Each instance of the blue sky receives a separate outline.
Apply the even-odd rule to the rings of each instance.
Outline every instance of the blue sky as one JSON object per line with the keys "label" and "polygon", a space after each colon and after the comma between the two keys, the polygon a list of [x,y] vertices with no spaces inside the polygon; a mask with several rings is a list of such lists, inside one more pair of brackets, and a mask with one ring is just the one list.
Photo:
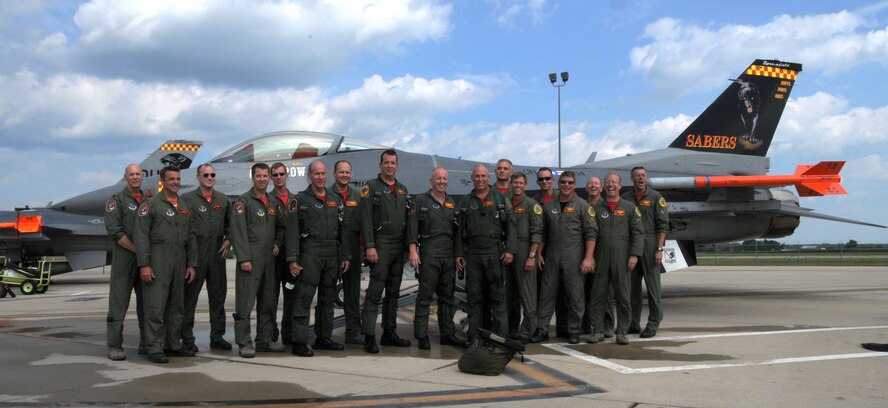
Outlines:
{"label": "blue sky", "polygon": [[[411,151],[489,161],[506,156],[521,164],[548,165],[556,164],[556,92],[546,79],[549,72],[570,71],[570,80],[562,90],[563,164],[580,164],[594,150],[600,159],[667,146],[754,58],[776,58],[804,65],[770,150],[772,173],[791,173],[797,164],[846,159],[843,184],[850,194],[801,200],[802,205],[825,213],[887,225],[888,166],[888,1],[802,2],[751,1],[729,5],[721,2],[493,0],[487,1],[344,1],[264,2],[240,0],[218,1],[8,1],[0,2],[0,184],[0,209],[58,201],[117,181],[126,163],[140,160],[166,139],[193,139],[205,141],[197,161],[207,160],[239,141],[265,132],[290,129],[324,131],[367,139]],[[806,219],[786,242],[888,242],[888,230]]]}

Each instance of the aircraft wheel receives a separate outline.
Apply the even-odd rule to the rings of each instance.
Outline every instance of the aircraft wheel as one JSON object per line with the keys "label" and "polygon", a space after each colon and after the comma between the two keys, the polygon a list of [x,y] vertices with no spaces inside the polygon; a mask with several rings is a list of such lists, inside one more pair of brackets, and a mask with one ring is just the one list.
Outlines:
{"label": "aircraft wheel", "polygon": [[21,290],[22,294],[26,295],[30,295],[35,293],[36,287],[37,286],[34,281],[30,280],[26,280],[21,283]]}
{"label": "aircraft wheel", "polygon": [[344,306],[345,296],[344,291],[344,287],[342,283],[338,283],[336,287],[336,295],[334,299],[335,306],[340,307],[340,308]]}
{"label": "aircraft wheel", "polygon": [[38,286],[36,290],[37,295],[38,294],[42,294],[48,291],[48,285],[43,285],[45,286]]}

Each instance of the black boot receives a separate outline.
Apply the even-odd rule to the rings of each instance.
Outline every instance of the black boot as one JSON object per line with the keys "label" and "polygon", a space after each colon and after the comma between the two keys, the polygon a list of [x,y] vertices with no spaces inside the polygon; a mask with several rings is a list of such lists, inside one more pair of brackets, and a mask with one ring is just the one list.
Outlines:
{"label": "black boot", "polygon": [[291,353],[294,355],[304,357],[311,357],[314,355],[313,350],[304,344],[293,343]]}
{"label": "black boot", "polygon": [[376,342],[375,336],[370,335],[366,335],[364,341],[364,348],[365,352],[370,353],[379,353],[379,349]]}
{"label": "black boot", "polygon": [[321,349],[335,351],[341,351],[345,349],[344,345],[339,343],[335,342],[328,338],[317,338],[314,344],[314,349]]}
{"label": "black boot", "polygon": [[428,337],[418,338],[418,348],[424,350],[430,350],[430,342]]}
{"label": "black boot", "polygon": [[403,339],[399,337],[395,331],[391,330],[386,330],[383,334],[379,343],[384,346],[405,347],[410,347],[411,343],[409,340]]}
{"label": "black boot", "polygon": [[459,347],[463,348],[467,348],[470,344],[466,341],[462,340],[457,337],[453,335],[446,335],[441,337],[440,342],[441,345],[450,345]]}

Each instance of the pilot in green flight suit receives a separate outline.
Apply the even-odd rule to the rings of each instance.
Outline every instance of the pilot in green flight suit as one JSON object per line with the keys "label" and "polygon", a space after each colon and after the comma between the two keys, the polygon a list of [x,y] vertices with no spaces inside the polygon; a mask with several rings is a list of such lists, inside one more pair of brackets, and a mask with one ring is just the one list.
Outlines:
{"label": "pilot in green flight suit", "polygon": [[594,271],[594,254],[597,232],[594,213],[588,203],[575,194],[576,175],[571,171],[564,171],[559,176],[559,192],[558,199],[550,201],[543,206],[544,230],[544,242],[540,260],[543,265],[543,274],[540,293],[538,315],[541,337],[545,338],[556,304],[559,287],[563,288],[566,296],[567,312],[567,326],[569,343],[578,344],[581,330],[580,326],[585,304],[585,275]]}
{"label": "pilot in green flight suit", "polygon": [[455,311],[454,306],[455,269],[454,256],[454,238],[457,228],[457,209],[455,200],[446,193],[448,182],[448,171],[440,167],[433,170],[430,181],[432,189],[415,197],[416,209],[408,218],[409,262],[418,273],[419,286],[415,309],[414,326],[414,335],[418,342],[418,348],[426,350],[430,349],[428,330],[430,307],[433,298],[437,293],[438,311],[438,322],[441,344],[463,346],[464,342],[456,338],[456,332],[453,320]]}
{"label": "pilot in green flight suit", "polygon": [[133,241],[133,233],[136,215],[143,196],[140,187],[144,176],[138,164],[131,164],[126,167],[124,177],[127,187],[113,196],[106,202],[104,220],[107,233],[112,242],[112,262],[109,283],[109,303],[107,319],[107,342],[109,359],[117,361],[127,359],[122,347],[123,339],[123,323],[129,306],[131,293],[136,292],[137,316],[140,336],[139,349],[140,354],[145,354],[144,335],[144,317],[142,287],[136,264],[135,247]]}
{"label": "pilot in green flight suit", "polygon": [[[231,212],[231,238],[237,258],[236,278],[235,325],[235,341],[240,346],[239,354],[246,358],[253,358],[257,351],[283,352],[285,347],[272,341],[274,325],[275,285],[274,272],[274,258],[280,247],[284,232],[284,217],[277,213],[276,198],[267,196],[267,189],[270,171],[268,165],[258,162],[251,169],[253,187],[233,201]],[[251,336],[250,318],[254,305],[257,305],[257,328],[254,348]]]}
{"label": "pilot in green flight suit", "polygon": [[605,199],[600,201],[594,208],[598,229],[598,236],[595,250],[596,266],[592,291],[593,304],[592,308],[594,332],[589,342],[596,343],[604,339],[604,312],[609,285],[613,289],[617,312],[616,342],[622,345],[628,344],[626,333],[631,317],[629,298],[629,272],[636,264],[643,248],[641,212],[630,202],[619,198],[619,192],[621,187],[620,176],[615,173],[609,173],[605,179]]}
{"label": "pilot in green flight suit", "polygon": [[[647,186],[647,177],[646,170],[642,167],[635,167],[631,172],[634,187],[632,191],[625,193],[622,198],[635,204],[642,214],[642,223],[644,231],[644,246],[642,255],[635,269],[631,271],[630,282],[630,291],[632,318],[628,333],[641,333],[641,338],[647,338],[655,336],[663,317],[661,301],[660,268],[668,223],[667,203],[661,194]],[[641,284],[643,278],[647,293],[649,311],[647,323],[644,331],[640,331],[640,324],[642,304],[642,293]]]}
{"label": "pilot in green flight suit", "polygon": [[193,330],[197,305],[201,291],[205,283],[209,303],[210,331],[210,348],[230,351],[232,345],[222,338],[226,331],[225,300],[227,296],[227,275],[225,258],[231,245],[229,238],[230,202],[228,196],[214,190],[215,176],[213,165],[205,164],[198,167],[197,175],[199,187],[192,191],[182,194],[181,198],[192,210],[193,227],[196,237],[198,257],[198,267],[194,281],[185,286],[185,308],[182,335],[183,347],[191,347],[196,349]]}
{"label": "pilot in green flight suit", "polygon": [[[472,177],[474,189],[462,199],[459,205],[459,228],[456,239],[455,251],[457,268],[465,271],[468,307],[469,307],[469,338],[477,338],[479,328],[489,329],[502,335],[507,335],[508,319],[505,301],[505,289],[504,270],[512,261],[517,243],[514,219],[512,215],[512,206],[499,191],[488,185],[489,175],[486,165],[478,164],[473,168]],[[489,309],[489,322],[486,316],[485,309]]]}
{"label": "pilot in green flight suit", "polygon": [[527,185],[527,177],[522,173],[514,173],[511,178],[513,213],[516,223],[517,248],[515,253],[515,257],[508,271],[506,283],[508,312],[509,316],[509,336],[523,340],[537,342],[541,339],[533,336],[538,325],[538,319],[537,315],[538,303],[537,267],[536,258],[542,238],[543,225],[542,206],[523,193]]}
{"label": "pilot in green flight suit", "polygon": [[324,163],[315,160],[308,166],[311,185],[288,202],[286,234],[286,258],[291,274],[296,277],[295,288],[286,295],[292,296],[293,310],[291,317],[293,349],[292,354],[310,358],[314,353],[307,345],[311,304],[316,292],[318,296],[315,317],[315,328],[316,338],[313,348],[338,351],[344,349],[343,345],[332,341],[335,290],[340,271],[348,267],[348,260],[341,261],[342,253],[349,254],[348,248],[343,247],[342,233],[343,227],[343,198],[325,186],[327,177]]}
{"label": "pilot in green flight suit", "polygon": [[134,235],[137,262],[143,284],[145,315],[145,340],[149,360],[156,363],[167,363],[165,350],[183,356],[195,356],[192,349],[182,349],[180,344],[184,305],[184,285],[194,279],[197,262],[196,240],[192,228],[192,211],[187,203],[178,199],[178,192],[180,185],[180,173],[178,169],[164,168],[160,174],[163,185],[163,191],[140,206],[135,224]]}
{"label": "pilot in green flight suit", "polygon": [[[399,337],[396,330],[398,301],[404,266],[404,255],[407,244],[406,239],[407,214],[410,203],[407,188],[395,178],[398,167],[397,152],[390,149],[381,153],[380,174],[376,179],[369,180],[362,189],[360,206],[362,231],[365,241],[366,260],[370,265],[370,281],[366,291],[362,315],[362,330],[365,337],[364,348],[367,353],[379,353],[375,337],[375,328],[380,305],[382,305],[382,321],[383,335],[380,342],[385,346],[410,347],[410,341]],[[381,296],[384,288],[385,296],[384,302]]]}
{"label": "pilot in green flight suit", "polygon": [[345,254],[350,259],[349,268],[342,275],[343,292],[344,296],[343,307],[345,318],[345,342],[351,344],[363,344],[361,324],[360,299],[362,266],[361,265],[362,252],[360,242],[360,190],[350,187],[351,175],[351,164],[347,161],[341,160],[334,163],[334,183],[332,187],[335,192],[343,198],[344,204],[343,215],[344,219],[343,240],[347,242],[350,254]]}

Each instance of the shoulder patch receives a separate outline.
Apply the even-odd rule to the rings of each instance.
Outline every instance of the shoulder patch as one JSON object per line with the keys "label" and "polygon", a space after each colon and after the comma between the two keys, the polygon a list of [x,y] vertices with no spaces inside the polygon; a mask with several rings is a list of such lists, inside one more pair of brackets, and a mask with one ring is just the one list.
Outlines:
{"label": "shoulder patch", "polygon": [[666,208],[667,205],[665,199],[666,198],[660,197],[658,201],[658,205],[662,208]]}
{"label": "shoulder patch", "polygon": [[295,213],[298,209],[298,204],[297,200],[293,199],[289,200],[288,208],[288,212],[293,213]]}
{"label": "shoulder patch", "polygon": [[414,214],[416,211],[416,202],[412,200],[410,200],[407,204],[407,213],[410,214]]}
{"label": "shoulder patch", "polygon": [[143,217],[149,214],[150,207],[149,203],[146,202],[140,205],[138,212],[138,216]]}
{"label": "shoulder patch", "polygon": [[533,210],[534,214],[538,215],[542,215],[543,211],[542,206],[539,204],[535,204],[533,208]]}
{"label": "shoulder patch", "polygon": [[636,206],[635,211],[636,216],[641,217],[641,213],[639,209]]}
{"label": "shoulder patch", "polygon": [[406,190],[402,188],[398,188],[397,190],[397,194],[400,195],[405,195],[407,194]]}
{"label": "shoulder patch", "polygon": [[116,199],[112,198],[111,198],[106,202],[105,209],[107,213],[109,213],[114,211],[117,207],[117,203]]}
{"label": "shoulder patch", "polygon": [[234,203],[234,214],[237,215],[242,215],[244,212],[245,207],[243,202],[242,201],[238,201]]}
{"label": "shoulder patch", "polygon": [[277,215],[276,214],[276,211],[274,207],[270,207],[266,209],[268,210],[267,211],[268,215],[273,216]]}
{"label": "shoulder patch", "polygon": [[588,216],[593,218],[596,217],[596,214],[592,206],[588,207],[587,212]]}
{"label": "shoulder patch", "polygon": [[358,202],[353,200],[349,200],[345,202],[345,206],[350,207],[356,207],[358,206]]}
{"label": "shoulder patch", "polygon": [[454,208],[454,204],[452,202],[446,201],[444,203],[444,207],[448,209],[452,209]]}
{"label": "shoulder patch", "polygon": [[369,184],[365,184],[362,188],[360,193],[360,197],[363,198],[365,198],[369,196],[370,192],[370,188]]}

